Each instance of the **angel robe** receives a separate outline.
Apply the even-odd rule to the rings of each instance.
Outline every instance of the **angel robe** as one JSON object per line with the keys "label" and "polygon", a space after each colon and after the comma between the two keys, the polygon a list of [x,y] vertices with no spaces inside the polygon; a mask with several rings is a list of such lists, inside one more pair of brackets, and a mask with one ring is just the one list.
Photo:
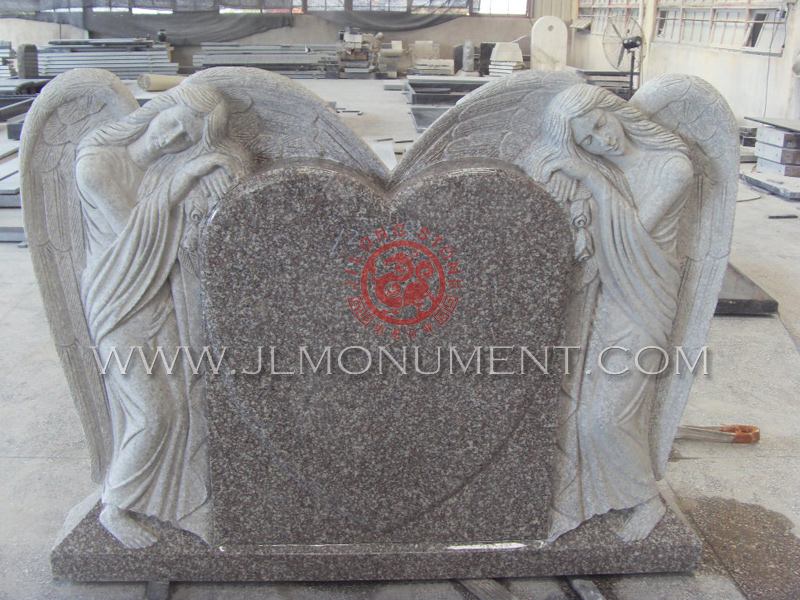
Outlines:
{"label": "angel robe", "polygon": [[[179,346],[187,346],[185,298],[181,292],[181,268],[177,261],[183,226],[182,205],[169,207],[168,191],[171,176],[158,177],[141,171],[122,146],[92,146],[84,148],[78,155],[79,184],[87,241],[87,265],[82,276],[82,294],[88,326],[103,361],[116,347],[123,364],[132,348],[141,346],[149,362],[159,346],[170,362]],[[102,496],[103,503],[159,519],[195,533],[208,540],[208,494],[205,443],[207,435],[202,407],[202,386],[194,386],[181,356],[170,375],[161,363],[148,375],[137,351],[133,352],[126,374],[122,374],[112,359],[104,377],[113,436],[113,452],[105,478]],[[130,213],[121,231],[116,231],[107,211],[112,209],[91,184],[92,176],[112,177],[130,202]]]}
{"label": "angel robe", "polygon": [[[676,251],[676,238],[684,197],[676,197],[651,232],[641,222],[636,208],[612,187],[607,198],[593,200],[591,231],[595,246],[596,277],[572,301],[570,321],[583,325],[569,333],[568,345],[581,345],[585,357],[582,365],[566,376],[562,387],[558,443],[559,454],[554,482],[551,537],[557,537],[596,515],[636,506],[658,495],[652,463],[650,444],[651,411],[656,390],[655,376],[642,373],[633,363],[633,356],[648,345],[666,349],[676,312],[680,278],[680,268]],[[648,152],[634,173],[625,173],[657,189],[674,175],[669,162],[686,158],[675,152]],[[640,355],[641,370],[657,372],[664,358],[657,350],[650,350]],[[620,375],[607,375],[598,366],[601,351],[614,345],[629,351],[611,350],[603,355],[603,365],[608,372],[629,371]],[[634,195],[644,193],[631,184]]]}

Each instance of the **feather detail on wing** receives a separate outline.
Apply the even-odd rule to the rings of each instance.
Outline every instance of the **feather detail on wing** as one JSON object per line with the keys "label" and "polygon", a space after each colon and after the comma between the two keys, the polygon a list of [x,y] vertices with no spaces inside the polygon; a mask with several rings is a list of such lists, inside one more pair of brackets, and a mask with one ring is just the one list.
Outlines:
{"label": "feather detail on wing", "polygon": [[568,87],[582,82],[577,76],[561,72],[526,71],[485,85],[466,96],[438,119],[417,141],[392,173],[392,182],[397,183],[439,162],[465,158],[497,158],[514,163],[529,171],[525,163],[540,134],[541,114],[554,96]]}
{"label": "feather detail on wing", "polygon": [[[672,329],[669,352],[673,359],[676,345],[681,347],[690,361],[694,361],[704,345],[726,269],[732,232],[737,186],[738,164],[738,133],[736,121],[724,99],[709,83],[688,75],[666,75],[650,81],[635,94],[630,102],[653,120],[681,137],[689,146],[695,177],[692,196],[688,199],[681,218],[682,239],[678,239],[678,252],[683,261],[681,286],[678,299],[678,311]],[[676,363],[667,371],[669,375],[659,380],[651,430],[651,453],[657,478],[663,477],[674,438],[688,398],[694,376],[681,361],[682,374],[675,375]]]}
{"label": "feather detail on wing", "polygon": [[[681,346],[689,360],[694,361],[704,344],[727,263],[736,196],[738,163],[736,122],[726,102],[714,88],[701,79],[685,75],[667,75],[648,82],[630,102],[653,120],[680,136],[689,146],[696,175],[692,195],[687,201],[681,220],[678,252],[682,260],[682,279],[677,313],[670,339],[672,346]],[[582,81],[573,74],[531,71],[504,78],[481,87],[467,96],[438,119],[416,143],[393,172],[391,180],[393,185],[439,162],[463,158],[497,158],[517,164],[536,180],[550,189],[555,182],[542,181],[544,175],[535,162],[539,153],[535,150],[541,143],[541,119],[546,106],[559,92]],[[682,363],[684,373],[659,380],[651,430],[651,453],[657,478],[662,477],[676,431],[690,391],[693,375]],[[596,269],[588,268],[583,271],[589,279]],[[566,196],[573,197],[578,190],[571,190]]]}
{"label": "feather detail on wing", "polygon": [[80,278],[85,265],[85,246],[82,211],[75,180],[76,146],[86,134],[109,121],[118,120],[138,108],[138,103],[124,84],[110,72],[96,69],[75,69],[56,78],[46,86],[27,114],[20,149],[21,192],[25,228],[36,275],[43,297],[45,310],[70,389],[86,435],[94,480],[100,481],[110,459],[111,434],[106,391],[91,348],[92,344],[85,318],[80,293]]}
{"label": "feather detail on wing", "polygon": [[348,128],[335,112],[322,100],[299,84],[285,77],[261,69],[242,67],[205,69],[187,79],[186,84],[196,83],[214,88],[226,98],[230,115],[230,135],[249,149],[260,166],[271,161],[287,158],[322,158],[342,163],[384,183],[388,178],[388,173],[382,162],[366,144]]}

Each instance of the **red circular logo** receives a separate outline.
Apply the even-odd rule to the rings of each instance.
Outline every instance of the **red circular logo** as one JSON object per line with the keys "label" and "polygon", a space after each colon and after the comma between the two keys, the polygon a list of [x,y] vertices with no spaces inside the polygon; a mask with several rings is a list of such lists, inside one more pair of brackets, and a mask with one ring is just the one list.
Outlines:
{"label": "red circular logo", "polygon": [[362,270],[360,282],[361,293],[367,308],[378,318],[392,325],[409,326],[419,324],[434,314],[441,304],[445,293],[445,278],[443,268],[438,258],[430,249],[419,243],[408,240],[398,240],[379,247],[367,260]]}
{"label": "red circular logo", "polygon": [[[359,238],[359,232],[352,230],[355,235],[344,246],[357,246],[360,251],[349,251],[345,262],[345,286],[350,289],[347,305],[358,321],[365,327],[373,329],[375,334],[396,339],[406,338],[413,340],[424,334],[430,334],[446,324],[453,315],[462,294],[461,268],[454,249],[445,238],[413,220],[374,230],[374,234]],[[331,253],[338,247],[346,228],[342,228]]]}

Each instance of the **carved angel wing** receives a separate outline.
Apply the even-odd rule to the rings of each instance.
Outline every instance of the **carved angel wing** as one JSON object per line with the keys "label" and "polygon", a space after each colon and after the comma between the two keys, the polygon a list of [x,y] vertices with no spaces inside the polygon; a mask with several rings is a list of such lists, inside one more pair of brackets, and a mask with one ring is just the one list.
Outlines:
{"label": "carved angel wing", "polygon": [[89,349],[92,345],[81,301],[80,279],[86,260],[82,210],[75,181],[76,146],[87,133],[112,120],[118,120],[138,108],[138,103],[124,84],[110,72],[96,69],[76,69],[59,76],[46,86],[28,113],[21,142],[21,187],[24,222],[35,272],[43,298],[45,310],[67,380],[86,435],[94,480],[100,481],[110,459],[111,437],[106,391],[93,355]]}
{"label": "carved angel wing", "polygon": [[396,183],[438,162],[463,158],[497,158],[517,164],[524,169],[532,147],[540,137],[541,114],[554,96],[568,87],[583,82],[577,76],[562,72],[527,71],[482,86],[462,99],[458,104],[443,115],[420,137],[392,173],[392,182]]}
{"label": "carved angel wing", "polygon": [[[727,265],[733,226],[739,161],[737,123],[725,100],[712,86],[703,80],[689,75],[676,74],[662,76],[647,82],[630,101],[651,119],[678,135],[688,144],[695,173],[694,195],[689,198],[681,218],[678,252],[684,260],[677,312],[671,336],[671,347],[681,346],[689,360],[694,360],[705,342]],[[671,375],[659,381],[651,431],[651,450],[656,478],[663,477],[672,444],[689,395],[694,376],[690,371],[675,375],[671,368]]]}
{"label": "carved angel wing", "polygon": [[[672,344],[683,348],[690,360],[694,360],[705,341],[728,259],[736,194],[738,165],[736,122],[725,100],[705,81],[686,75],[669,75],[650,80],[630,102],[651,119],[677,134],[689,145],[696,176],[694,192],[681,216],[679,250],[683,263],[678,312],[671,335]],[[392,182],[396,183],[438,162],[467,157],[494,157],[516,163],[537,180],[541,177],[531,160],[541,139],[541,115],[547,105],[559,92],[582,81],[575,76],[565,73],[531,71],[485,85],[463,99],[429,128],[392,173]],[[685,373],[660,380],[651,431],[651,451],[656,477],[662,477],[677,428],[690,391],[694,375]]]}
{"label": "carved angel wing", "polygon": [[336,113],[314,94],[290,79],[261,69],[242,67],[220,67],[202,71],[187,79],[186,84],[196,83],[214,88],[226,98],[230,115],[230,136],[245,146],[260,164],[283,158],[324,158],[342,163],[384,182],[389,178],[385,166],[369,147],[343,123]]}

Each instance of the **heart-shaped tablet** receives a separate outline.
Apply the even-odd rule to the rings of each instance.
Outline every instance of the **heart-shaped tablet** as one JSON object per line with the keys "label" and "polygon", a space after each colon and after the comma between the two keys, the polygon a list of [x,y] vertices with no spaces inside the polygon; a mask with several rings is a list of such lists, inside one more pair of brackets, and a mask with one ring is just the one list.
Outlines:
{"label": "heart-shaped tablet", "polygon": [[334,543],[384,541],[496,540],[546,537],[557,401],[563,364],[554,348],[562,343],[571,240],[564,212],[541,188],[512,166],[484,162],[442,164],[387,192],[365,177],[331,162],[292,162],[277,164],[243,184],[221,202],[206,229],[203,243],[204,311],[208,336],[216,356],[225,353],[218,375],[210,378],[209,395],[216,538],[219,543]]}

